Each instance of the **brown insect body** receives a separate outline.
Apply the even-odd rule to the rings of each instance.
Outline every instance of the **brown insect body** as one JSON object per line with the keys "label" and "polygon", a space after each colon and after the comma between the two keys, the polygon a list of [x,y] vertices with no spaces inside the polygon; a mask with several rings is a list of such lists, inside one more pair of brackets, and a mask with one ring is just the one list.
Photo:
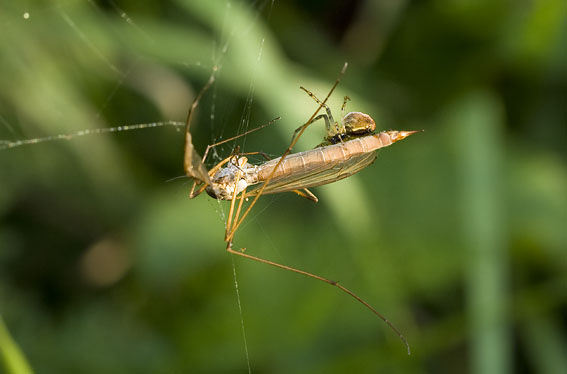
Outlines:
{"label": "brown insect body", "polygon": [[[347,68],[346,62],[336,80],[323,102],[307,89],[300,87],[319,104],[318,108],[304,124],[295,130],[291,143],[281,157],[257,165],[249,164],[246,155],[260,153],[256,152],[240,154],[236,152],[207,171],[203,164],[209,149],[234,139],[238,136],[208,146],[202,159],[194,149],[189,129],[192,115],[202,94],[214,82],[214,70],[208,82],[192,104],[186,123],[186,137],[184,166],[187,175],[195,180],[189,195],[192,199],[204,190],[214,198],[231,201],[226,221],[225,232],[226,251],[235,255],[319,280],[339,289],[366,307],[388,325],[403,342],[410,355],[410,347],[404,336],[389,320],[363,299],[336,281],[302,270],[246,253],[244,248],[237,250],[233,248],[234,235],[262,194],[269,194],[292,191],[300,196],[316,202],[318,198],[307,188],[335,182],[357,173],[372,163],[377,158],[376,151],[416,133],[416,131],[389,131],[373,134],[375,127],[374,119],[364,113],[354,112],[344,115],[345,106],[349,98],[345,96],[341,110],[343,114],[340,122],[334,121],[332,114],[326,103]],[[325,143],[311,150],[292,154],[291,151],[308,126],[319,119],[323,119],[327,130]],[[317,115],[321,108],[325,108],[326,114]],[[257,130],[258,128],[242,133],[241,136]],[[244,208],[244,202],[249,200],[252,196],[248,205]]]}
{"label": "brown insect body", "polygon": [[[281,163],[263,193],[266,194],[292,191],[298,189],[319,186],[334,182],[356,174],[368,166],[376,159],[377,155],[375,151],[388,146],[416,132],[414,131],[388,131],[355,138],[347,141],[306,151],[288,155]],[[278,162],[280,158],[258,165],[258,183],[264,182]],[[259,186],[247,194],[254,195],[254,191],[258,190]]]}
{"label": "brown insect body", "polygon": [[237,195],[248,187],[255,186],[253,190],[247,191],[246,196],[254,196],[262,186],[279,163],[269,183],[264,189],[263,194],[270,194],[286,192],[328,184],[345,178],[357,173],[371,164],[377,156],[375,151],[388,146],[411,135],[417,131],[388,131],[375,134],[356,137],[350,140],[331,145],[322,146],[314,149],[288,155],[280,164],[280,157],[258,165],[249,164],[246,157],[233,158],[234,161],[228,162],[226,166],[218,170],[211,178],[211,184],[206,188],[209,195],[218,199],[229,200],[233,199],[235,189]]}

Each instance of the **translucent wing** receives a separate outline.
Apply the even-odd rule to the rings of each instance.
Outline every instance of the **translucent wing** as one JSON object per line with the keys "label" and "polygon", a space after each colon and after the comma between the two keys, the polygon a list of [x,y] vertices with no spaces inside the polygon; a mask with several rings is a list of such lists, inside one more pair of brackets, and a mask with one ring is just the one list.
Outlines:
{"label": "translucent wing", "polygon": [[[370,152],[353,156],[350,159],[333,162],[321,163],[316,167],[311,168],[304,172],[298,172],[277,178],[273,178],[268,184],[262,193],[265,194],[270,194],[293,191],[293,190],[313,187],[331,183],[348,177],[360,171],[369,165],[375,160],[377,156],[376,152]],[[265,183],[260,183],[246,194],[254,197]]]}
{"label": "translucent wing", "polygon": [[[319,147],[312,150],[289,155],[281,164],[278,158],[258,166],[258,184],[246,194],[257,195],[270,175],[274,175],[261,193],[275,193],[291,191],[323,185],[343,179],[360,171],[372,163],[377,157],[376,150],[386,147],[413,134],[418,131],[388,131],[361,137],[356,137],[343,143]],[[280,163],[275,173],[274,168]]]}

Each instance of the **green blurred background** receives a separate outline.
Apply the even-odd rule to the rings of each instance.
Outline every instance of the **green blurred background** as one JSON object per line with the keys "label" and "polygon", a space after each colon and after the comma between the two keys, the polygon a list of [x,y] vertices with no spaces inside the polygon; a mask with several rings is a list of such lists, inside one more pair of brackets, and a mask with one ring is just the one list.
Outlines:
{"label": "green blurred background", "polygon": [[[304,85],[323,98],[346,60],[350,65],[330,103],[337,118],[344,94],[352,98],[347,109],[369,113],[382,129],[426,130],[381,152],[375,163],[355,177],[313,190],[321,202],[315,204],[291,194],[263,197],[234,241],[250,253],[326,276],[355,291],[386,316],[404,333],[414,351],[409,357],[397,336],[380,320],[337,289],[308,278],[230,256],[224,251],[223,234],[227,204],[204,195],[189,201],[187,178],[171,179],[182,175],[183,135],[171,128],[148,129],[49,142],[0,151],[0,365],[4,373],[153,373],[248,372],[241,322],[243,322],[252,373],[566,373],[567,239],[566,95],[567,27],[564,0],[402,1],[174,1],[19,1],[0,4],[0,138],[9,141],[69,133],[79,130],[170,120],[183,121],[190,103],[217,64],[217,81],[201,102],[192,127],[197,150],[281,115],[282,121],[235,142],[246,151],[263,151],[275,157],[286,149],[294,129],[306,121],[318,106],[297,87]],[[325,131],[320,123],[310,128],[295,149],[307,150],[320,142]],[[234,143],[219,148],[210,166],[230,153]],[[232,268],[237,275],[242,311],[241,321]]]}

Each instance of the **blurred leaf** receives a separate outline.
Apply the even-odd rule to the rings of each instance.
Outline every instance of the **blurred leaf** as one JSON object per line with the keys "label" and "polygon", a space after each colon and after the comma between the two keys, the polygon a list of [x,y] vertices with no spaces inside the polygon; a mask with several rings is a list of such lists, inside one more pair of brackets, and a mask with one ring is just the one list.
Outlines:
{"label": "blurred leaf", "polygon": [[0,317],[0,353],[2,368],[2,372],[8,374],[30,374],[34,372],[25,357],[16,343],[10,335],[2,317]]}

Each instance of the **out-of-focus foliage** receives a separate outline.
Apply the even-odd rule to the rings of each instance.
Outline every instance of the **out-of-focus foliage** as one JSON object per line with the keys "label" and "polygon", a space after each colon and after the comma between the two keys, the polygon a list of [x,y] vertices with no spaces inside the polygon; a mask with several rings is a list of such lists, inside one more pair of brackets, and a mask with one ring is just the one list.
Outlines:
{"label": "out-of-focus foliage", "polygon": [[[567,254],[566,75],[566,4],[562,0],[488,1],[212,1],[160,1],[97,1],[7,2],[0,5],[0,139],[13,140],[69,133],[79,130],[184,118],[190,103],[217,64],[217,81],[201,102],[192,130],[200,153],[206,145],[281,116],[278,123],[236,142],[246,151],[263,151],[275,157],[282,153],[296,128],[308,119],[317,105],[297,88],[301,85],[324,97],[345,60],[350,67],[329,103],[337,118],[344,94],[352,98],[347,109],[371,114],[381,129],[425,129],[422,133],[382,151],[374,164],[355,177],[313,190],[321,202],[313,204],[292,194],[263,197],[234,241],[250,253],[329,277],[360,294],[404,332],[414,351],[408,358],[401,342],[380,320],[338,290],[313,280],[225,254],[222,234],[227,205],[203,196],[189,201],[187,179],[169,179],[182,175],[183,133],[165,128],[84,137],[0,150],[0,313],[12,337],[0,340],[5,370],[27,372],[26,362],[40,373],[247,372],[247,362],[232,270],[235,265],[252,372],[276,373],[307,372],[558,373],[566,370],[567,344],[565,331]],[[323,124],[313,124],[296,149],[309,149],[322,140]],[[217,149],[220,158],[230,153],[232,144]]]}
{"label": "out-of-focus foliage", "polygon": [[23,354],[8,332],[3,320],[0,317],[0,361],[2,364],[2,372],[13,373],[28,373],[32,371]]}

